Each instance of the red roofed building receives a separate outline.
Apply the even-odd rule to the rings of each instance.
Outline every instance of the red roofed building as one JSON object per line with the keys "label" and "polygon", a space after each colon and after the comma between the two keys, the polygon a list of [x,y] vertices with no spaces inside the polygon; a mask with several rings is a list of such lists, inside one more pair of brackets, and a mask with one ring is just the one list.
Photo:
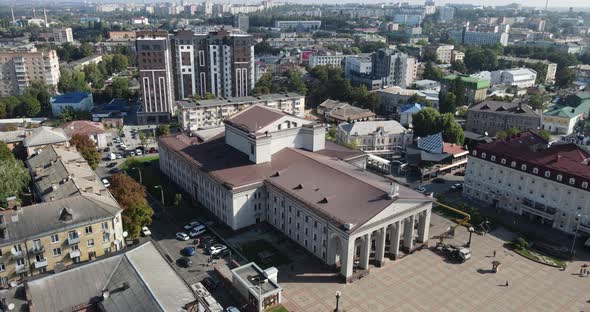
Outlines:
{"label": "red roofed building", "polygon": [[108,143],[108,137],[103,125],[99,122],[95,122],[84,120],[77,120],[65,124],[61,126],[61,127],[69,138],[76,134],[80,134],[88,137],[95,142],[98,148],[102,148],[107,147]]}
{"label": "red roofed building", "polygon": [[513,213],[528,216],[532,219],[569,233],[574,233],[577,229],[590,235],[590,194],[589,189],[590,177],[589,154],[578,146],[570,143],[549,145],[547,141],[530,131],[526,131],[506,139],[478,145],[471,153],[468,160],[463,193],[464,196],[482,200],[497,208],[505,209]]}

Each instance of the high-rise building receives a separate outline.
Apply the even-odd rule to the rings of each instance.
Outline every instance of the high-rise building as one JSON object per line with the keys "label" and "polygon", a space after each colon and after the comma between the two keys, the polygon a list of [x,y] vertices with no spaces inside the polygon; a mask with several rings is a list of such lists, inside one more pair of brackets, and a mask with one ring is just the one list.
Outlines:
{"label": "high-rise building", "polygon": [[204,97],[208,92],[218,97],[236,97],[247,96],[254,86],[255,82],[254,53],[254,44],[251,35],[231,33],[225,30],[203,34],[197,34],[191,31],[183,30],[175,33],[172,37],[171,41],[173,60],[175,90],[177,99],[185,99],[196,94]]}
{"label": "high-rise building", "polygon": [[462,30],[449,31],[449,37],[454,40],[455,44],[462,45],[494,45],[499,43],[503,46],[507,46],[508,42],[509,34],[505,32],[491,32],[471,31],[465,27]]}
{"label": "high-rise building", "polygon": [[32,45],[22,46],[4,46],[0,45],[0,96],[18,95],[23,93],[29,88],[31,81],[42,81],[55,90],[60,78],[59,62],[57,54],[55,50],[39,51]]}
{"label": "high-rise building", "polygon": [[442,22],[448,22],[454,19],[455,9],[454,7],[448,6],[443,6],[438,9],[439,11],[439,21]]}
{"label": "high-rise building", "polygon": [[239,29],[241,32],[246,33],[248,32],[249,28],[249,18],[247,15],[243,15],[242,14],[238,15],[235,15],[234,18],[234,27]]}
{"label": "high-rise building", "polygon": [[400,86],[404,88],[408,87],[416,77],[416,59],[407,54],[389,49],[380,49],[372,55],[372,72],[373,78],[382,80],[382,87],[395,86]]}
{"label": "high-rise building", "polygon": [[141,91],[140,95],[143,103],[142,110],[138,114],[138,122],[143,124],[150,123],[157,123],[169,120],[175,109],[173,87],[170,41],[166,32],[141,32],[137,34],[136,42],[137,60],[139,75],[139,79]]}
{"label": "high-rise building", "polygon": [[63,27],[65,28],[56,28],[52,30],[52,32],[55,44],[59,44],[70,43],[74,41],[73,38],[72,28],[68,27]]}

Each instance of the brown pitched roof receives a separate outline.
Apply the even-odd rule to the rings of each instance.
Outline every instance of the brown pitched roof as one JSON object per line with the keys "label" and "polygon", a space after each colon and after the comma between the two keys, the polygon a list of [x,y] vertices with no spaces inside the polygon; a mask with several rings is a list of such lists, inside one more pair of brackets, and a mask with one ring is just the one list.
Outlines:
{"label": "brown pitched roof", "polygon": [[273,109],[265,106],[255,105],[234,115],[229,119],[226,122],[251,133],[255,133],[286,115],[286,114],[279,110]]}
{"label": "brown pitched roof", "polygon": [[73,121],[65,124],[61,126],[65,133],[70,137],[75,134],[79,134],[88,136],[103,133],[105,132],[104,126],[100,122],[96,122],[81,120],[76,120],[78,121]]}

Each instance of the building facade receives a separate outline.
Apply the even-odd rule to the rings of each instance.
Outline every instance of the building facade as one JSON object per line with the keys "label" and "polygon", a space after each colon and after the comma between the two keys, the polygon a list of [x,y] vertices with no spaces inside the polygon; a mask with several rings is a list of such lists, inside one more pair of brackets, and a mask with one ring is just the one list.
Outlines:
{"label": "building facade", "polygon": [[525,88],[534,86],[537,76],[537,71],[527,68],[513,68],[515,69],[500,70],[491,72],[491,85],[504,84],[514,86],[520,88]]}
{"label": "building facade", "polygon": [[3,50],[0,46],[0,96],[6,96],[23,94],[29,87],[32,81],[40,81],[45,83],[56,91],[60,76],[59,62],[57,54],[55,50],[43,51],[37,51],[35,47],[28,48],[24,51]]}
{"label": "building facade", "polygon": [[249,28],[249,16],[240,14],[241,15],[235,15],[234,18],[234,22],[233,26],[236,28],[238,28],[241,32],[246,33],[248,32]]}
{"label": "building facade", "polygon": [[63,28],[56,28],[52,29],[52,33],[54,41],[54,43],[60,45],[66,43],[71,43],[74,41],[73,37],[72,28],[70,27],[65,27]]}
{"label": "building facade", "polygon": [[302,20],[300,21],[275,21],[275,28],[279,28],[283,31],[318,31],[321,27],[321,21],[307,20]]}
{"label": "building facade", "polygon": [[295,93],[289,93],[285,94],[269,94],[256,97],[246,97],[234,98],[226,100],[221,99],[207,100],[185,100],[177,101],[178,109],[178,119],[180,127],[185,130],[193,130],[223,126],[223,122],[235,114],[254,105],[261,105],[273,108],[300,117],[304,117],[305,101],[305,96]]}
{"label": "building facade", "polygon": [[147,33],[139,33],[136,39],[137,61],[139,74],[140,90],[141,99],[143,104],[141,112],[138,112],[138,122],[143,124],[150,123],[158,123],[170,120],[170,116],[175,113],[174,94],[172,72],[172,59],[169,39],[167,33],[163,32],[157,33]]}
{"label": "building facade", "polygon": [[522,131],[529,130],[535,130],[540,128],[542,117],[540,113],[535,111],[526,104],[509,102],[485,101],[469,108],[467,112],[466,130],[471,132],[493,136],[500,131],[504,131],[511,128],[516,128]]}
{"label": "building facade", "polygon": [[51,97],[50,102],[53,117],[59,117],[62,112],[68,107],[80,111],[90,111],[93,106],[93,98],[92,93],[88,92],[71,92],[59,95]]}
{"label": "building facade", "polygon": [[546,60],[542,60],[526,58],[515,57],[507,56],[498,56],[499,64],[506,65],[510,67],[517,66],[522,66],[519,64],[529,65],[533,65],[535,66],[541,64],[546,66],[546,76],[542,77],[545,84],[553,84],[555,81],[555,77],[557,69],[557,64]]}
{"label": "building facade", "polygon": [[425,51],[426,52],[430,52],[436,55],[437,59],[441,62],[445,64],[450,64],[452,61],[452,53],[454,49],[454,45],[437,44],[435,45],[430,45],[426,46]]}
{"label": "building facade", "polygon": [[[386,258],[397,258],[400,248],[411,250],[428,239],[432,199],[395,183],[387,183],[365,171],[359,172],[359,166],[364,166],[367,155],[325,143],[325,128],[321,125],[261,106],[254,106],[226,120],[224,138],[199,143],[183,134],[159,138],[160,166],[161,170],[226,225],[235,230],[262,222],[268,223],[326,264],[340,269],[341,275],[348,281],[370,269],[369,261],[372,257],[378,266],[386,264]],[[353,273],[353,262],[356,257],[360,258],[358,271]]]}
{"label": "building facade", "polygon": [[503,46],[507,46],[508,42],[509,34],[505,32],[492,32],[470,31],[466,27],[461,30],[449,31],[449,37],[454,40],[455,44],[462,45],[494,45],[499,43]]}
{"label": "building facade", "polygon": [[190,31],[178,31],[171,37],[173,60],[174,83],[177,99],[186,99],[196,94],[203,98],[208,92],[218,97],[240,97],[247,96],[254,87],[255,83],[254,45],[251,35],[231,33],[225,30],[206,34],[197,34]]}
{"label": "building facade", "polygon": [[379,153],[400,152],[407,145],[413,143],[413,133],[409,131],[398,122],[394,120],[389,120],[385,121],[366,121],[351,123],[342,123],[338,125],[337,142],[342,145],[355,145],[359,150],[370,153],[375,152]]}
{"label": "building facade", "polygon": [[590,234],[590,193],[587,188],[590,178],[587,162],[590,154],[574,144],[569,143],[548,145],[546,141],[528,130],[508,139],[479,145],[471,151],[466,171],[463,192],[464,196],[485,202],[493,209],[502,209],[515,214],[526,216],[550,227],[569,233],[579,232]]}
{"label": "building facade", "polygon": [[461,79],[463,83],[465,90],[465,94],[467,98],[467,101],[469,104],[478,103],[486,99],[487,95],[488,88],[490,87],[490,82],[491,81],[474,77],[466,76],[449,75],[444,77],[441,82],[441,95],[444,96],[453,89],[456,84],[456,79]]}
{"label": "building facade", "polygon": [[342,65],[343,60],[347,58],[353,57],[355,56],[345,55],[312,55],[309,59],[309,64],[310,68],[312,68],[318,66],[325,66],[327,65],[340,68]]}
{"label": "building facade", "polygon": [[372,72],[373,78],[383,80],[382,87],[396,86],[400,86],[403,88],[409,87],[416,77],[417,69],[417,64],[416,59],[404,53],[393,51],[389,49],[380,49],[372,55]]}

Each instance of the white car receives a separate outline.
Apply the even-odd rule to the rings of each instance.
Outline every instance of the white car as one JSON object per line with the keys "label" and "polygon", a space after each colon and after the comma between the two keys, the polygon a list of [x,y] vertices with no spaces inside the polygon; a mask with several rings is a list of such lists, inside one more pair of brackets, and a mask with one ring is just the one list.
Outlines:
{"label": "white car", "polygon": [[206,227],[204,225],[200,225],[194,228],[189,232],[189,236],[192,237],[196,237],[202,234],[206,231]]}
{"label": "white car", "polygon": [[147,226],[146,226],[142,227],[142,228],[141,232],[143,236],[150,236],[151,234],[151,232]]}
{"label": "white car", "polygon": [[216,244],[211,246],[210,247],[209,245],[208,250],[211,255],[214,255],[221,252],[226,249],[227,249],[227,246],[220,244]]}
{"label": "white car", "polygon": [[109,186],[110,188],[110,182],[105,178],[106,179],[102,179],[102,184],[103,182],[104,186],[108,188]]}
{"label": "white car", "polygon": [[184,224],[184,229],[189,230],[190,230],[200,225],[201,225],[201,223],[197,221],[193,221],[189,223],[185,225]]}
{"label": "white car", "polygon": [[135,152],[136,155],[140,156],[144,153],[139,149],[136,149]]}
{"label": "white car", "polygon": [[176,238],[183,241],[189,240],[189,236],[185,233],[181,232],[177,232],[179,233],[176,233]]}
{"label": "white car", "polygon": [[125,149],[127,148],[126,144],[122,143],[120,144],[120,148]]}

